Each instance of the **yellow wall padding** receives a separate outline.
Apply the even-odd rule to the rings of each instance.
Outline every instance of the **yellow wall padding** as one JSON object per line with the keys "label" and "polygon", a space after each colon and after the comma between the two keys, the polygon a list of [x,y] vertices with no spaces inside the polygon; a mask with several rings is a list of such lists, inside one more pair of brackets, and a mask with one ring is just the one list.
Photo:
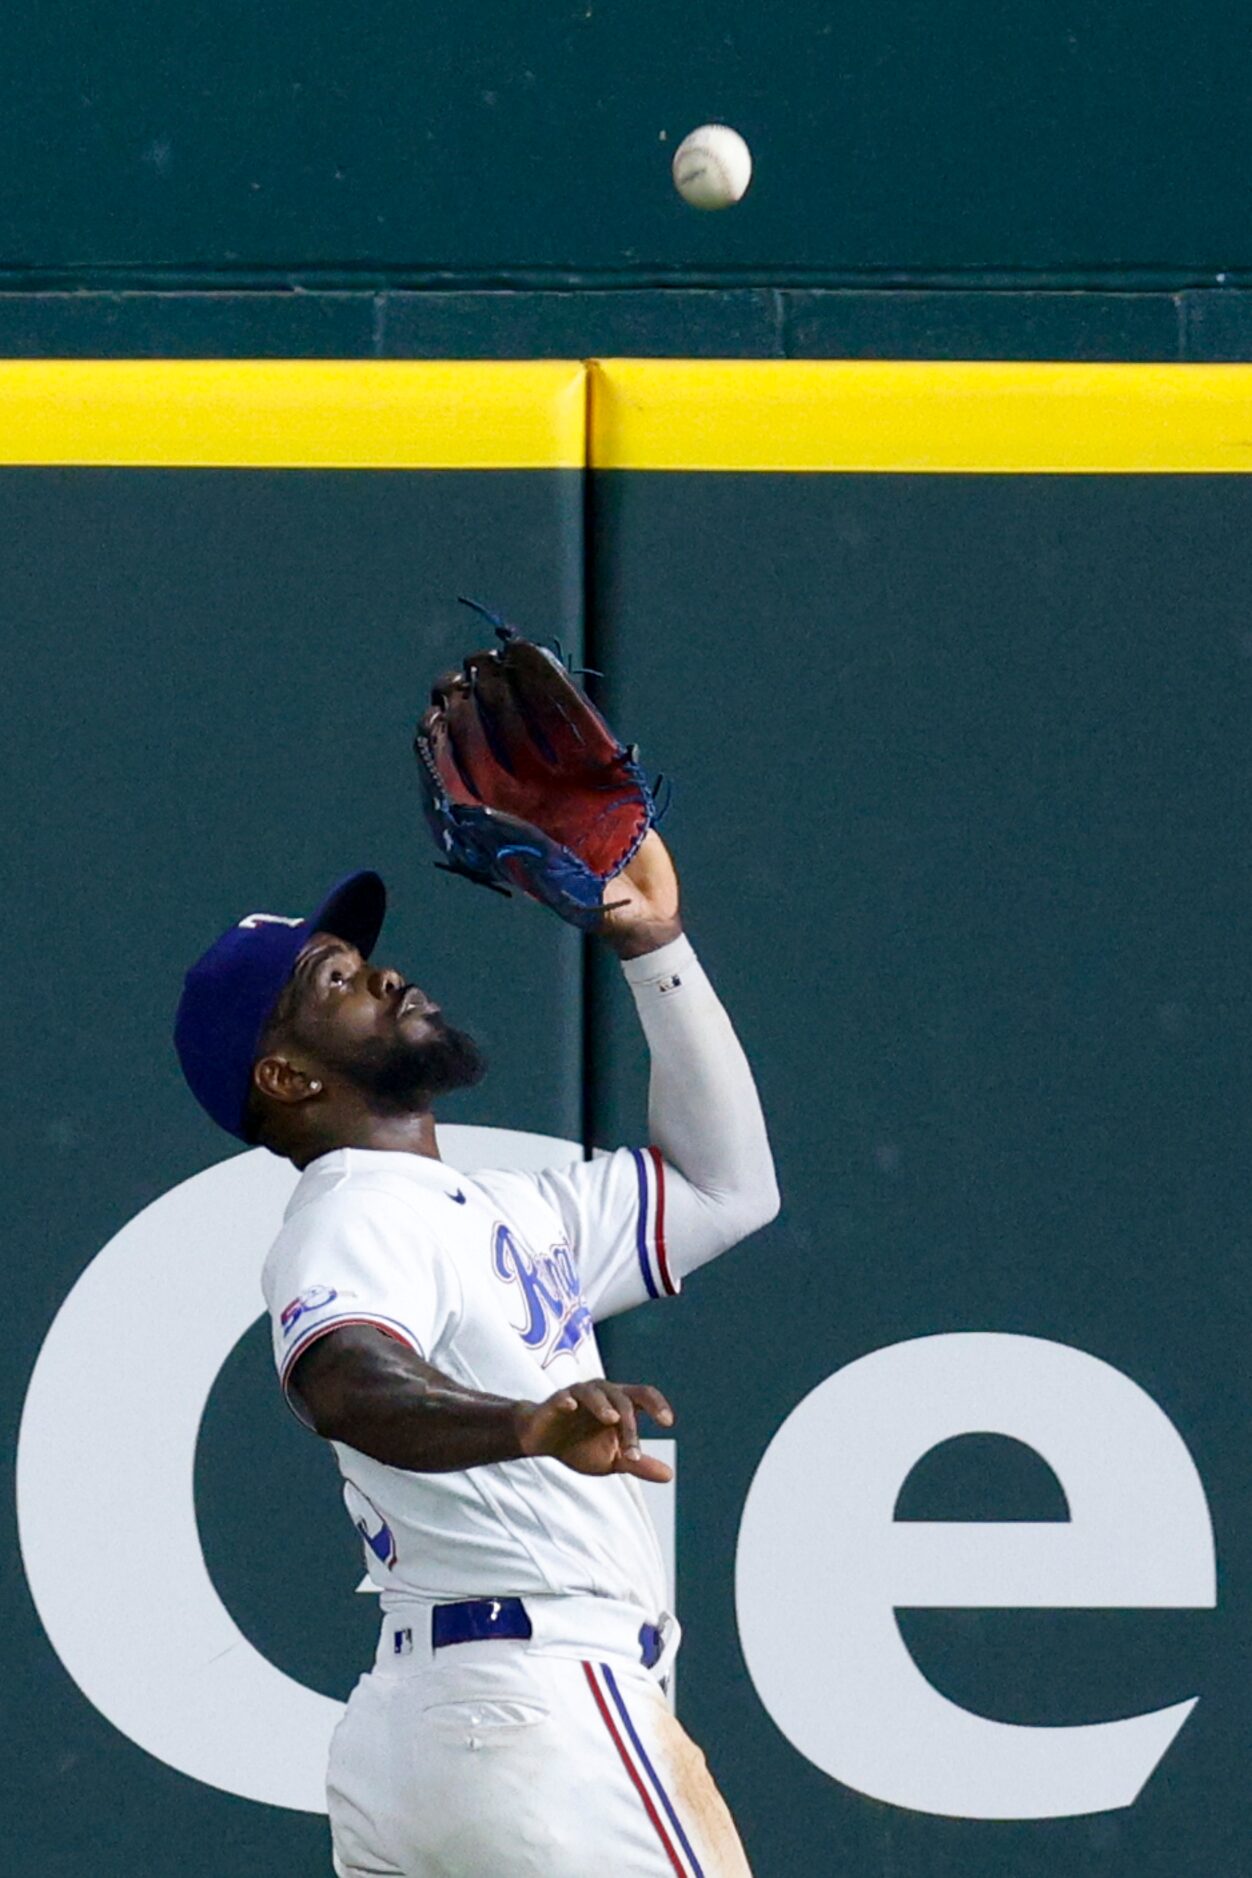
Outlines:
{"label": "yellow wall padding", "polygon": [[599,360],[592,365],[592,461],[601,468],[648,470],[974,472],[1243,472],[1252,469],[1252,366],[1188,365],[666,360]]}
{"label": "yellow wall padding", "polygon": [[1252,469],[1252,366],[697,360],[590,361],[0,361],[0,464],[366,469],[553,469],[593,465],[605,469],[826,472],[1242,472]]}
{"label": "yellow wall padding", "polygon": [[0,360],[0,463],[147,466],[364,469],[497,469],[580,468],[586,452],[586,369],[576,361],[541,362],[55,361]]}

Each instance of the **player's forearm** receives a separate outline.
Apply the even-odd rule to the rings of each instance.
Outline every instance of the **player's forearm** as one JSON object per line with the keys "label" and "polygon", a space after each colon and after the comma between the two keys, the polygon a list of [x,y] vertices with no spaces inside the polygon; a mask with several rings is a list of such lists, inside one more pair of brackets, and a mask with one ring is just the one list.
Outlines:
{"label": "player's forearm", "polygon": [[641,1410],[669,1427],[674,1414],[662,1395],[650,1385],[624,1385],[597,1378],[570,1384],[543,1401],[512,1400],[462,1388],[375,1325],[337,1327],[304,1352],[287,1385],[315,1432],[380,1462],[412,1472],[460,1471],[498,1462],[552,1458],[577,1471],[594,1474],[622,1472],[658,1482],[673,1477],[666,1465],[640,1452],[635,1415]]}
{"label": "player's forearm", "polygon": [[623,964],[650,1048],[649,1137],[689,1186],[691,1194],[671,1196],[678,1207],[694,1215],[672,1234],[672,1244],[688,1243],[695,1252],[683,1260],[689,1269],[773,1218],[779,1203],[772,1154],[752,1071],[726,1012],[685,937]]}
{"label": "player's forearm", "polygon": [[297,1367],[290,1384],[317,1433],[381,1462],[415,1472],[456,1471],[522,1457],[522,1430],[532,1405],[465,1389],[422,1361],[406,1347],[362,1326],[360,1331],[333,1333],[310,1348]]}
{"label": "player's forearm", "polygon": [[531,1405],[433,1384],[412,1382],[374,1400],[359,1402],[333,1438],[381,1462],[410,1471],[430,1473],[461,1470],[522,1458],[520,1423]]}

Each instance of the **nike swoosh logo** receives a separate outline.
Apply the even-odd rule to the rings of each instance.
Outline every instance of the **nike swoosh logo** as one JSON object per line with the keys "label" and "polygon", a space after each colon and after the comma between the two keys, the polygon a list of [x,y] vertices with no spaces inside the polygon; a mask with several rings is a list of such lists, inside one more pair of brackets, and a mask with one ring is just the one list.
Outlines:
{"label": "nike swoosh logo", "polygon": [[461,1204],[465,1204],[467,1200],[466,1194],[461,1189],[454,1192],[448,1191],[447,1196],[456,1203]]}

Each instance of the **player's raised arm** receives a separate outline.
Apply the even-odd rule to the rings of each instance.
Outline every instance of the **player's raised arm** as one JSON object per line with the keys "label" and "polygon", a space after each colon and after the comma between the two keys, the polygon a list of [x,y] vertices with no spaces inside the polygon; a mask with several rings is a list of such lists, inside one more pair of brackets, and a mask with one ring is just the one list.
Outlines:
{"label": "player's raised arm", "polygon": [[461,669],[438,680],[415,740],[429,823],[446,868],[501,891],[527,893],[585,932],[598,934],[620,955],[653,1056],[648,1124],[655,1154],[638,1161],[638,1200],[627,1168],[549,1178],[540,1185],[566,1221],[589,1304],[597,1317],[676,1289],[682,1277],[775,1216],[779,1204],[772,1157],[751,1071],[728,1019],[682,931],[676,873],[654,825],[658,810],[635,748],[616,736],[558,658],[497,621],[500,648],[470,654]]}
{"label": "player's raised arm", "polygon": [[670,1262],[678,1279],[774,1218],[780,1203],[772,1155],[752,1071],[726,1012],[682,930],[677,877],[665,844],[653,829],[625,870],[605,887],[606,912],[600,934],[621,959],[650,1049],[649,1134],[665,1165],[655,1171],[663,1184]]}
{"label": "player's raised arm", "polygon": [[515,1400],[465,1389],[417,1356],[411,1347],[364,1323],[331,1330],[300,1356],[287,1387],[307,1423],[326,1439],[338,1441],[375,1460],[413,1472],[439,1473],[528,1458],[550,1457],[583,1474],[628,1473],[649,1481],[669,1481],[670,1467],[641,1453],[636,1418],[641,1411],[665,1427],[674,1422],[671,1407],[656,1388],[598,1380],[574,1383],[541,1402]]}

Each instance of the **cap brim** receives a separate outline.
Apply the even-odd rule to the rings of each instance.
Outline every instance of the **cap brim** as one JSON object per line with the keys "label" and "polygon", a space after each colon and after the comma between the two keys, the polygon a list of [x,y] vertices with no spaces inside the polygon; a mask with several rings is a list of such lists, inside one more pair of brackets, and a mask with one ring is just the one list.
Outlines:
{"label": "cap brim", "polygon": [[324,931],[352,945],[364,957],[370,957],[380,935],[386,912],[386,890],[381,877],[373,870],[363,870],[348,876],[336,884],[307,922],[308,932]]}

